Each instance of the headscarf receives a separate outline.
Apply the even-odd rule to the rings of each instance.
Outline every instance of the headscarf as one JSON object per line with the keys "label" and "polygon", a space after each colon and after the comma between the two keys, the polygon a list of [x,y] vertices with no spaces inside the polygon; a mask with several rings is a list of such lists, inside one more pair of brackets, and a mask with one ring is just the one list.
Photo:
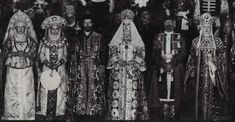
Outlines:
{"label": "headscarf", "polygon": [[133,45],[135,47],[144,47],[144,44],[140,35],[133,21],[134,17],[134,15],[133,11],[132,11],[128,9],[124,10],[121,14],[122,22],[114,36],[109,45],[110,47],[119,45],[120,44],[123,42],[123,30],[124,20],[130,20],[131,32],[131,45]]}
{"label": "headscarf", "polygon": [[31,37],[29,38],[33,39],[34,42],[37,43],[37,39],[33,25],[28,15],[23,12],[20,11],[20,10],[14,14],[11,18],[9,23],[7,29],[3,43],[4,45],[9,39],[12,40],[15,35],[14,36],[16,29],[15,31],[15,27],[18,23],[22,22],[25,23],[26,27],[25,34],[26,34],[26,38]]}

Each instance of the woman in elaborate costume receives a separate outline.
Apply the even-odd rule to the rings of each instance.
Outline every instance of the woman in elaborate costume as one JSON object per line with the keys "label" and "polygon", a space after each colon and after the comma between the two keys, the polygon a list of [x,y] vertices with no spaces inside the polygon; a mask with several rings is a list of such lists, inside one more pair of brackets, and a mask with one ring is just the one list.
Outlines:
{"label": "woman in elaborate costume", "polygon": [[137,120],[139,119],[144,120],[148,119],[148,114],[147,103],[144,86],[143,80],[143,76],[142,72],[146,70],[145,61],[144,62],[145,56],[145,49],[144,44],[133,22],[134,16],[133,11],[129,10],[124,10],[121,14],[122,22],[119,28],[111,41],[109,45],[110,56],[107,68],[111,70],[110,73],[110,78],[108,90],[108,103],[109,107],[108,114],[108,120]]}
{"label": "woman in elaborate costume", "polygon": [[65,68],[65,64],[67,60],[67,41],[65,37],[63,35],[62,29],[67,26],[67,21],[63,18],[59,16],[51,16],[46,19],[42,24],[42,29],[46,29],[46,35],[40,43],[39,50],[39,63],[41,66],[39,65],[39,79],[37,99],[37,114],[40,120],[41,119],[51,120],[54,119],[63,119],[63,118],[65,114],[65,105],[67,98],[66,99],[67,86],[67,82],[68,80]]}
{"label": "woman in elaborate costume", "polygon": [[4,96],[4,111],[3,120],[35,120],[35,103],[34,80],[33,69],[32,67],[34,63],[34,58],[36,54],[36,50],[37,40],[35,32],[31,21],[29,17],[24,13],[18,10],[11,18],[6,32],[5,37],[3,44],[3,53],[5,61],[6,71],[6,80]]}
{"label": "woman in elaborate costume", "polygon": [[200,36],[196,38],[192,41],[192,45],[187,65],[184,86],[184,105],[186,105],[182,115],[183,119],[196,120],[221,120],[228,119],[227,112],[227,104],[228,100],[227,91],[227,67],[226,52],[225,47],[222,42],[220,38],[214,37],[212,33],[212,26],[215,19],[208,13],[204,13],[200,18]]}

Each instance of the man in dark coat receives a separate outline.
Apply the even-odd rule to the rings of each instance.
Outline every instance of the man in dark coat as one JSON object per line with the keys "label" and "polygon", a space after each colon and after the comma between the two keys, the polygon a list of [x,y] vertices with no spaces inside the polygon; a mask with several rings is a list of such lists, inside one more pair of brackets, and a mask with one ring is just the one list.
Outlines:
{"label": "man in dark coat", "polygon": [[[165,20],[164,25],[165,31],[161,33],[158,34],[155,39],[153,45],[153,59],[152,72],[153,70],[151,86],[149,94],[149,100],[150,112],[152,116],[149,116],[153,119],[157,119],[157,115],[161,118],[168,119],[174,119],[178,116],[180,108],[182,93],[182,85],[184,77],[184,68],[183,63],[185,59],[185,41],[183,37],[178,33],[174,33],[175,24],[175,20],[171,17],[169,17]],[[158,115],[158,113],[167,113],[167,115]],[[169,109],[165,108],[165,105],[169,107]],[[174,112],[169,112],[173,110]]]}

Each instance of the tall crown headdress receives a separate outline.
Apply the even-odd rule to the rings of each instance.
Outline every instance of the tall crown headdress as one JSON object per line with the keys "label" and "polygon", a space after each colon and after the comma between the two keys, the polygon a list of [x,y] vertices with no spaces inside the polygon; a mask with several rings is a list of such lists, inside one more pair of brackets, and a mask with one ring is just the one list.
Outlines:
{"label": "tall crown headdress", "polygon": [[210,15],[210,13],[204,13],[200,18],[200,25],[208,25],[212,26],[215,21],[215,18]]}
{"label": "tall crown headdress", "polygon": [[14,24],[18,22],[22,22],[26,24],[26,25],[30,25],[31,23],[31,21],[28,15],[25,13],[19,10],[19,11],[14,14],[11,18],[9,24],[11,27],[15,25]]}
{"label": "tall crown headdress", "polygon": [[51,16],[46,19],[45,19],[41,25],[42,29],[46,29],[53,25],[55,25],[62,28],[67,26],[68,24],[66,20],[62,17],[56,15],[52,15],[54,16]]}
{"label": "tall crown headdress", "polygon": [[134,12],[133,11],[129,9],[126,9],[122,11],[121,14],[121,19],[123,20],[127,20],[125,19],[129,20],[133,20],[135,16]]}

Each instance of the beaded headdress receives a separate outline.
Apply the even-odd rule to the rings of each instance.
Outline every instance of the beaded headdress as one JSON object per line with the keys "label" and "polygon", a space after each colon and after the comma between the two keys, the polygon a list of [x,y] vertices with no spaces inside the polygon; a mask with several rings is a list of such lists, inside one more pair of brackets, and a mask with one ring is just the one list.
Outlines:
{"label": "beaded headdress", "polygon": [[54,16],[51,16],[45,19],[42,24],[41,27],[43,29],[47,29],[52,26],[55,25],[61,28],[66,27],[68,24],[66,20],[62,17],[56,15],[52,15]]}
{"label": "beaded headdress", "polygon": [[127,9],[121,12],[121,19],[123,20],[127,20],[125,19],[129,20],[133,21],[133,20],[135,16],[134,12],[131,10]]}
{"label": "beaded headdress", "polygon": [[37,40],[33,25],[31,20],[27,14],[19,10],[19,11],[14,14],[11,18],[8,25],[7,30],[5,34],[4,42],[2,43],[5,43],[9,38],[14,37],[14,31],[16,24],[21,22],[25,23],[25,25],[27,29],[26,31],[28,36],[32,36],[30,37],[33,38],[34,41],[37,42]]}
{"label": "beaded headdress", "polygon": [[204,13],[200,18],[200,25],[208,25],[212,26],[215,21],[215,18],[210,15],[210,13]]}
{"label": "beaded headdress", "polygon": [[22,22],[26,24],[26,26],[29,26],[31,23],[31,21],[28,15],[25,13],[19,10],[19,11],[14,14],[11,18],[9,24],[10,28],[11,27],[15,26],[16,23]]}

